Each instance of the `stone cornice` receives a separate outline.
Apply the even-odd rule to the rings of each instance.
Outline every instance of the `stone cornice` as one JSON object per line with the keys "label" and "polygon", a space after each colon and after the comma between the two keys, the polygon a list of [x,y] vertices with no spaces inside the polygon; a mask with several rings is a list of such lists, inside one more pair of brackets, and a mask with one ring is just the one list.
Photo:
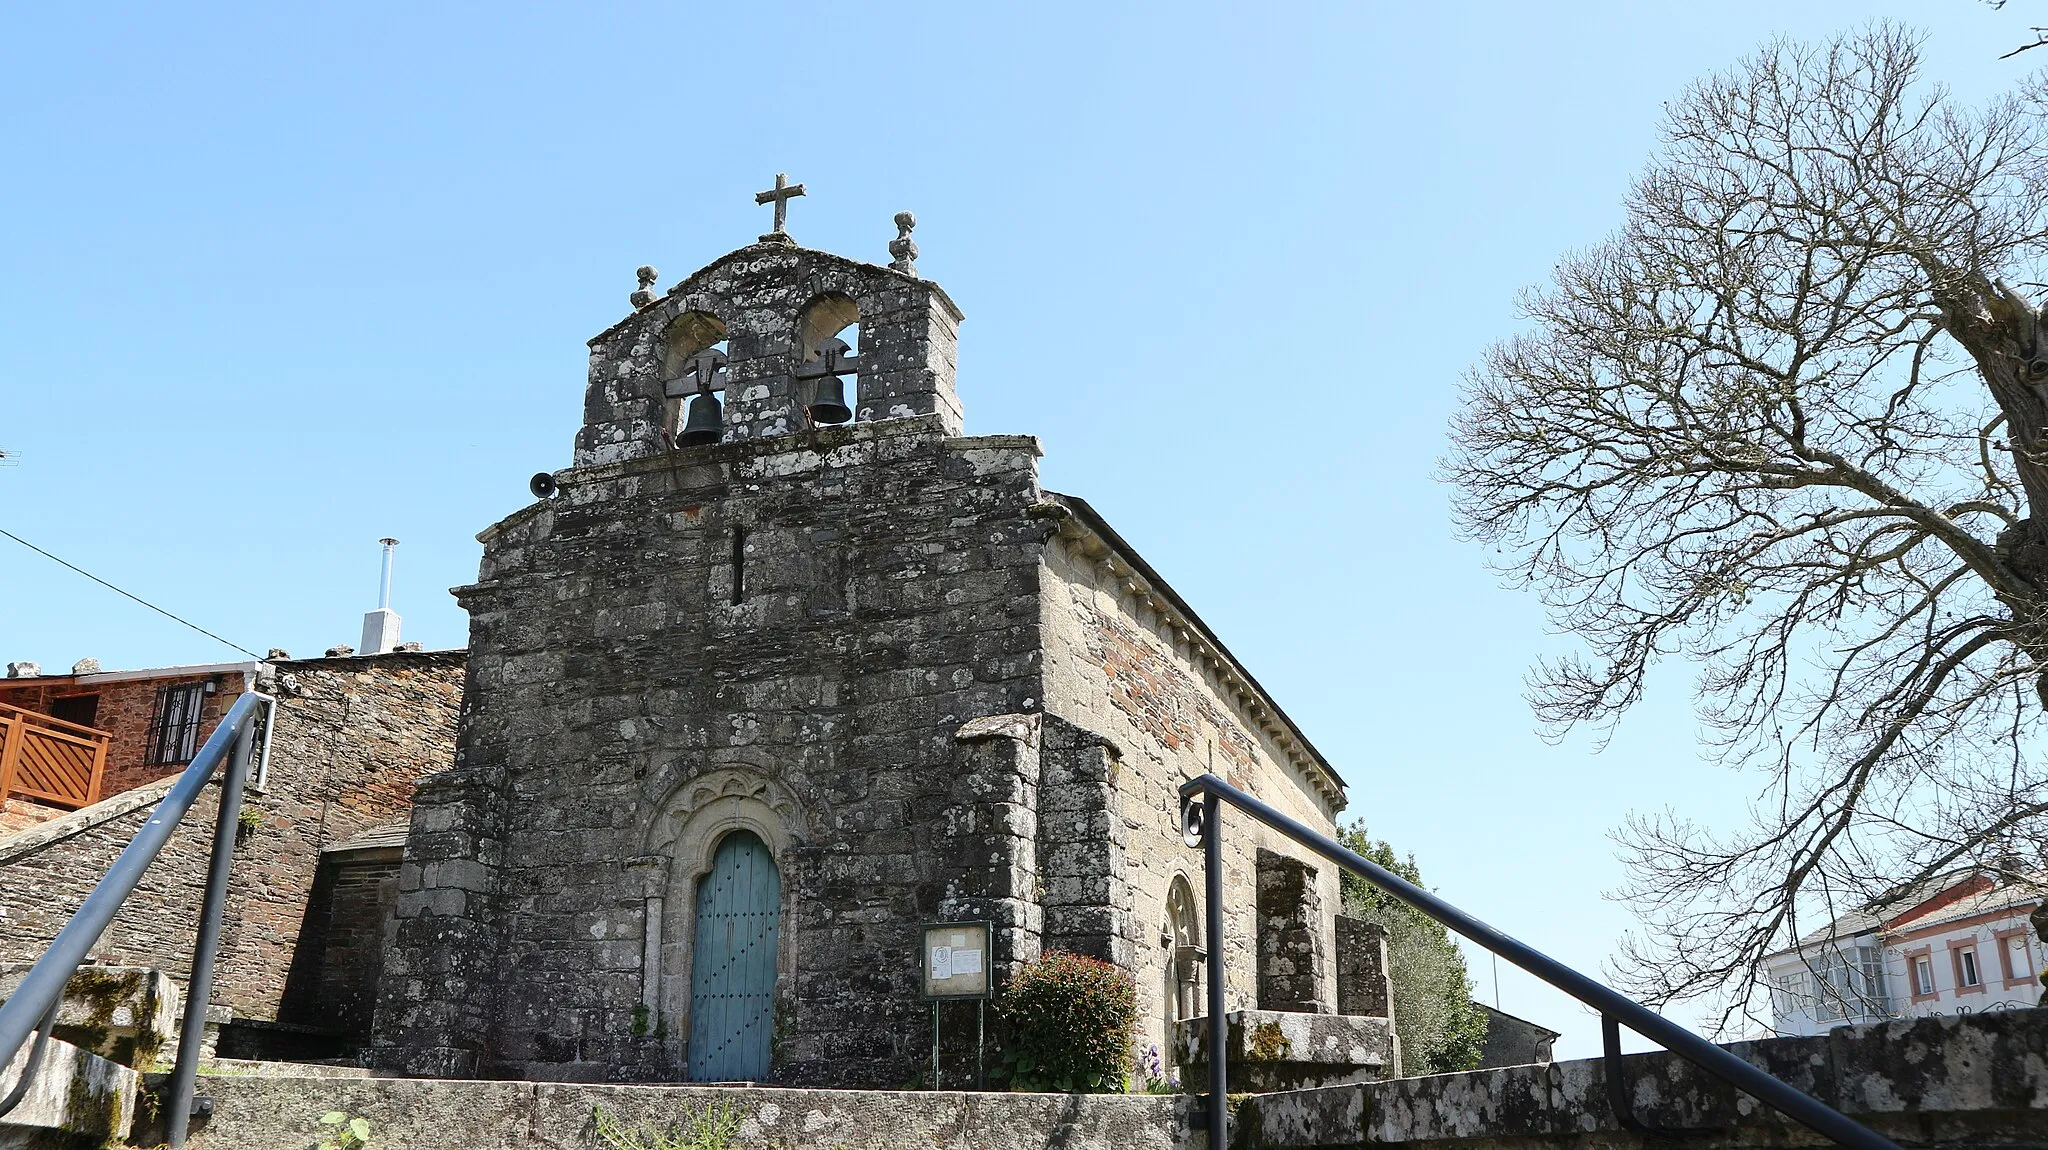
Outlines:
{"label": "stone cornice", "polygon": [[[475,538],[486,545],[508,529],[569,498],[575,489],[622,479],[661,478],[682,487],[715,487],[721,480],[699,481],[704,470],[716,468],[727,482],[733,466],[758,457],[802,450],[826,453],[847,445],[908,436],[926,436],[947,445],[970,444],[983,440],[1028,440],[1032,437],[975,437],[968,439],[947,437],[941,416],[919,415],[812,428],[784,435],[741,440],[698,447],[679,448],[634,459],[566,468],[550,473],[560,492],[556,499],[538,499],[479,532]],[[678,480],[687,472],[694,481],[685,485]]]}

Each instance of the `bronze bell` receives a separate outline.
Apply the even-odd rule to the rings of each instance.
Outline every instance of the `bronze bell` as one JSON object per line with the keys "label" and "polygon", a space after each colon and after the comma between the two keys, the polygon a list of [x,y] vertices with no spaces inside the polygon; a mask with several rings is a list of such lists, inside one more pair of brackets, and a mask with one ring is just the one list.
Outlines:
{"label": "bronze bell", "polygon": [[816,424],[841,424],[852,418],[853,413],[846,403],[844,393],[844,382],[839,376],[827,374],[818,379],[813,400],[809,407],[810,416]]}
{"label": "bronze bell", "polygon": [[701,391],[690,399],[685,425],[675,440],[676,447],[690,447],[716,444],[721,441],[723,429],[722,406],[718,398],[709,391]]}

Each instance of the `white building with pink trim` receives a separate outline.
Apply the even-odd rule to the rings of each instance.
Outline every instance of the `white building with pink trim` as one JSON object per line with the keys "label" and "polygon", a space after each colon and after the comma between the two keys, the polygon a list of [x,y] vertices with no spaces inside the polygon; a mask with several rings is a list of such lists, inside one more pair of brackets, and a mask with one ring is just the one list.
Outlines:
{"label": "white building with pink trim", "polygon": [[1798,945],[1763,959],[1763,980],[1769,988],[1776,1035],[1817,1035],[1839,1026],[1885,1020],[2036,1007],[2042,1002],[2041,973],[2048,964],[2048,952],[2028,919],[2042,901],[2047,875],[2024,882],[2004,882],[1990,873],[1972,871],[1942,877],[1868,909],[1848,914],[1802,938]]}

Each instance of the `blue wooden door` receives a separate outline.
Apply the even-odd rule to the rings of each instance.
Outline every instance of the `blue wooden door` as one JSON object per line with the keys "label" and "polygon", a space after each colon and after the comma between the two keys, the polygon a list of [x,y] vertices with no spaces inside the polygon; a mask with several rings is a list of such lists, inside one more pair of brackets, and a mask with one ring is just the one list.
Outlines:
{"label": "blue wooden door", "polygon": [[719,843],[711,870],[700,880],[696,900],[688,1052],[691,1081],[765,1080],[769,1075],[779,929],[780,875],[768,848],[752,832],[734,831]]}

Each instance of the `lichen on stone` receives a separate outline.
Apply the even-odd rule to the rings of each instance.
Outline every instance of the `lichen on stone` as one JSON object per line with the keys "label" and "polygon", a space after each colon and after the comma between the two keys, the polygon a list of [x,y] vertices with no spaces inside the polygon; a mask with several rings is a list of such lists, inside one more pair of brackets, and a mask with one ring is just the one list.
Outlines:
{"label": "lichen on stone", "polygon": [[1264,1022],[1253,1027],[1247,1043],[1247,1056],[1249,1060],[1271,1062],[1286,1061],[1292,1053],[1291,1042],[1283,1033],[1277,1022]]}

